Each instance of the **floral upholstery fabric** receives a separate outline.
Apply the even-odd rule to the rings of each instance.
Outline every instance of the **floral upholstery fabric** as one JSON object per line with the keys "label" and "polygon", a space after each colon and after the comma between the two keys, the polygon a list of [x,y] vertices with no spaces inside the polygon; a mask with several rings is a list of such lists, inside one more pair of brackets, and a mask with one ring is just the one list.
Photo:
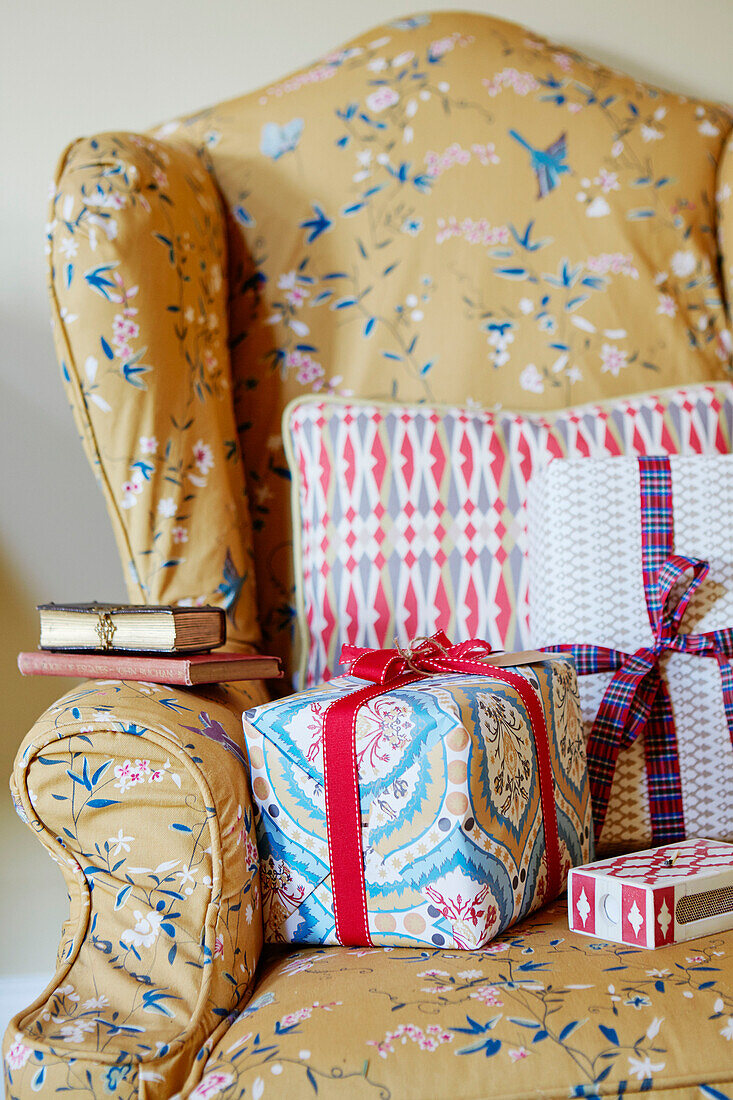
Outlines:
{"label": "floral upholstery fabric", "polygon": [[[289,658],[293,617],[289,487],[279,424],[285,403],[308,392],[544,410],[729,376],[731,343],[719,280],[731,281],[730,184],[730,116],[721,108],[652,89],[494,18],[447,12],[401,20],[375,30],[273,86],[163,126],[154,135],[104,134],[75,143],[64,156],[53,187],[49,225],[50,283],[59,359],[79,430],[109,506],[132,600],[143,602],[217,602],[228,609],[230,640],[238,646],[258,643],[257,604],[266,647]],[[372,1096],[523,1094],[540,1079],[550,1097],[664,1088],[671,1100],[730,1097],[733,1002],[730,935],[643,959],[567,936],[560,908],[520,927],[504,952],[465,957],[375,952],[367,957],[317,949],[268,963],[253,1001],[248,996],[263,933],[241,712],[265,699],[261,686],[197,691],[115,683],[79,686],[41,717],[17,757],[14,784],[17,806],[66,875],[71,901],[52,988],[13,1021],[5,1037],[6,1092],[11,1098],[66,1089],[122,1097],[343,1093]],[[717,266],[716,229],[727,254]]]}
{"label": "floral upholstery fabric", "polygon": [[242,710],[267,698],[260,683],[198,691],[131,683],[95,681],[68,693],[38,721],[19,751],[13,785],[15,805],[64,873],[72,909],[59,946],[57,972],[47,992],[13,1021],[6,1035],[6,1096],[19,1098],[39,1089],[90,1088],[98,1094],[168,1096],[196,1073],[195,1051],[225,1025],[228,1014],[246,996],[263,942],[258,862],[241,720]]}
{"label": "floral upholstery fabric", "polygon": [[[289,657],[293,612],[287,474],[280,441],[280,415],[287,400],[311,391],[544,410],[662,387],[723,378],[729,368],[731,343],[719,280],[716,238],[717,169],[732,123],[726,110],[641,84],[515,26],[480,14],[433,13],[380,26],[281,82],[157,129],[155,140],[107,134],[73,148],[56,188],[51,235],[62,354],[72,379],[72,399],[93,429],[89,445],[115,506],[121,551],[141,575],[131,588],[138,598],[188,599],[232,594],[248,570],[239,601],[240,637],[253,638],[247,526],[235,546],[229,524],[244,517],[236,450],[237,427],[250,495],[261,619],[267,647]],[[235,414],[219,437],[210,430],[228,403],[227,324]],[[197,275],[188,283],[180,276],[185,256]],[[222,541],[207,555],[213,523]]]}
{"label": "floral upholstery fabric", "polygon": [[634,950],[569,933],[565,903],[556,903],[483,950],[472,952],[328,948],[266,955],[251,1000],[211,1056],[194,1097],[236,1100],[242,1097],[392,1098],[396,1100],[547,1098],[632,1095],[652,1088],[671,1100],[730,1100],[733,1096],[733,936],[729,932],[654,952]]}
{"label": "floral upholstery fabric", "polygon": [[520,1097],[541,1087],[547,1097],[610,1095],[661,1088],[674,1100],[733,1100],[733,932],[651,953],[591,940],[568,933],[564,903],[545,909],[481,951],[315,948],[267,958],[250,985],[261,944],[261,902],[253,847],[252,812],[244,765],[240,710],[258,699],[258,692],[215,689],[204,692],[115,683],[86,685],[68,694],[38,722],[19,753],[14,785],[18,806],[65,873],[73,906],[60,946],[58,971],[47,993],[12,1021],[4,1042],[7,1097],[18,1098],[67,1088],[121,1098],[284,1096],[294,1095],[407,1097]]}
{"label": "floral upholstery fabric", "polygon": [[250,520],[232,408],[228,349],[225,222],[214,182],[192,148],[129,134],[107,134],[73,143],[61,159],[51,201],[49,240],[54,331],[64,382],[86,450],[105,495],[123,562],[130,599],[140,603],[215,603],[227,608],[229,641],[253,644],[258,641]]}

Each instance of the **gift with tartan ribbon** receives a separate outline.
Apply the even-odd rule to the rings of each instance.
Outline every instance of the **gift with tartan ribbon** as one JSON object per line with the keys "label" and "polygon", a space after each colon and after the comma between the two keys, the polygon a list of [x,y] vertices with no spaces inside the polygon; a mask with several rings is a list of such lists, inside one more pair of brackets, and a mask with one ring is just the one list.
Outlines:
{"label": "gift with tartan ribbon", "polygon": [[530,621],[534,644],[574,655],[579,673],[596,836],[600,849],[664,844],[697,835],[729,840],[733,835],[733,667],[733,569],[733,456],[701,456],[558,460],[537,476],[530,490]]}
{"label": "gift with tartan ribbon", "polygon": [[266,935],[272,941],[476,948],[564,889],[569,868],[591,858],[590,800],[575,670],[571,658],[530,654],[522,665],[520,655],[492,655],[487,642],[471,641],[455,645],[440,633],[404,649],[372,650],[346,646],[341,658],[351,671],[301,693],[245,712],[244,722],[256,809]]}

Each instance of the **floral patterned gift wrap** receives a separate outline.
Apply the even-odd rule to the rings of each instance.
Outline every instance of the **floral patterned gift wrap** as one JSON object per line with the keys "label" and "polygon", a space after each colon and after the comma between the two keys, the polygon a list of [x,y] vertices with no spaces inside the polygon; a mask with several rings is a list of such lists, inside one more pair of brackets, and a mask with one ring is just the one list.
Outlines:
{"label": "floral patterned gift wrap", "polygon": [[295,695],[244,712],[256,812],[266,936],[270,941],[476,948],[561,892],[570,867],[592,859],[590,801],[575,667],[571,660],[559,656],[518,667],[494,667],[466,656],[477,643],[444,647],[430,639],[405,658],[394,650],[362,650],[350,673]]}

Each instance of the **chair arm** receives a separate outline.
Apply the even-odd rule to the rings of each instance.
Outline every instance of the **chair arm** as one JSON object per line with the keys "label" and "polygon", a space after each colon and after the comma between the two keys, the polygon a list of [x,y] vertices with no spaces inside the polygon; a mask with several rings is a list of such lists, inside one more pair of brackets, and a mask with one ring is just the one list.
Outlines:
{"label": "chair arm", "polygon": [[257,855],[241,711],[268,698],[260,681],[198,690],[118,681],[92,682],[73,689],[40,717],[18,752],[11,786],[17,809],[62,869],[70,896],[70,916],[64,926],[56,974],[44,995],[13,1019],[5,1039],[6,1095],[19,1098],[39,1089],[75,1088],[131,1096],[164,1097],[189,1087],[204,1068],[207,1053],[245,997],[260,954],[263,931]]}

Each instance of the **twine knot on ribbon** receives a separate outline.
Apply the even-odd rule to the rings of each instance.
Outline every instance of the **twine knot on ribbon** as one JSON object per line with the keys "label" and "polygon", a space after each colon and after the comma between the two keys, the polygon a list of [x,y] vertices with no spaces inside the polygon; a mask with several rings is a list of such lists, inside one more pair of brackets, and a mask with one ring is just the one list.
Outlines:
{"label": "twine knot on ribbon", "polygon": [[349,667],[350,674],[379,684],[385,684],[408,672],[427,675],[448,671],[445,663],[467,660],[478,660],[488,657],[494,652],[488,642],[476,639],[453,645],[443,631],[439,631],[429,637],[418,637],[403,647],[395,640],[394,649],[374,649],[346,644],[342,648],[340,661]]}

